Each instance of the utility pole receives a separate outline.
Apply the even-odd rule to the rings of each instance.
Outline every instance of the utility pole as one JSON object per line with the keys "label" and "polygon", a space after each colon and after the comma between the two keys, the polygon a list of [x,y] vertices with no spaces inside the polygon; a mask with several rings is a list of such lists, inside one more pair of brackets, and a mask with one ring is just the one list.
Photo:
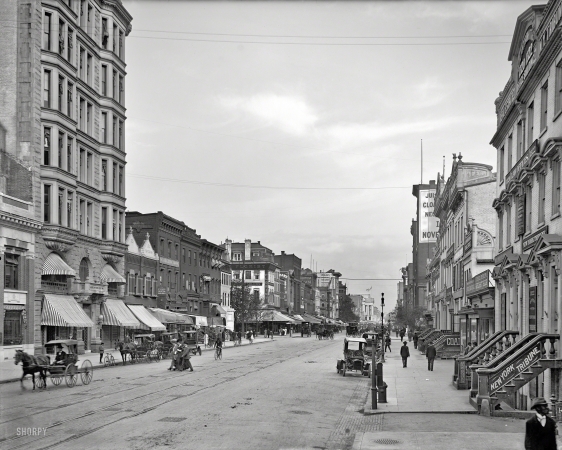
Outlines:
{"label": "utility pole", "polygon": [[381,356],[382,363],[383,362],[385,362],[385,352],[384,341],[385,337],[384,330],[384,293],[381,293],[381,326],[382,334],[381,345],[383,349]]}

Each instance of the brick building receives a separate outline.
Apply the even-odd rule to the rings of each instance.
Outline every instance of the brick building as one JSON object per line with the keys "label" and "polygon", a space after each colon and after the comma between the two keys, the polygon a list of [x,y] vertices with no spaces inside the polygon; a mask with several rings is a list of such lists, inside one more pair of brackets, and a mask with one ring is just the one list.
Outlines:
{"label": "brick building", "polygon": [[313,315],[319,313],[319,308],[317,311],[316,299],[317,295],[317,274],[310,269],[306,268],[301,271],[301,294],[304,300],[304,312]]}
{"label": "brick building", "polygon": [[[197,314],[211,318],[217,317],[226,319],[226,310],[221,306],[222,302],[222,277],[224,262],[224,255],[225,249],[222,245],[215,244],[205,239],[201,239],[201,251],[199,260],[200,266],[200,302]],[[225,325],[225,321],[220,320],[216,325]]]}
{"label": "brick building", "polygon": [[331,269],[326,272],[321,271],[316,274],[317,276],[318,290],[320,294],[320,314],[330,319],[337,318],[339,314],[339,289],[338,284],[341,273]]}
{"label": "brick building", "polygon": [[[36,235],[33,250],[29,245],[13,247],[11,262],[34,256],[34,267],[17,264],[26,279],[27,302],[31,301],[29,291],[34,293],[34,306],[26,316],[27,329],[34,328],[34,352],[44,353],[43,344],[50,339],[74,337],[79,340],[79,350],[97,350],[103,321],[100,305],[109,297],[122,297],[125,244],[124,218],[125,204],[125,144],[124,139],[125,105],[124,87],[125,73],[125,38],[131,30],[131,17],[119,0],[70,2],[59,0],[22,2],[2,1],[3,19],[15,25],[3,29],[1,47],[2,86],[8,92],[0,121],[2,151],[10,156],[2,162],[17,161],[31,172],[31,183],[23,201],[28,203],[27,210],[42,227]],[[21,243],[29,242],[30,233],[22,230]],[[17,171],[10,174],[9,187],[15,175]],[[34,282],[29,281],[33,269]],[[74,311],[74,319],[67,313]]]}
{"label": "brick building", "polygon": [[281,272],[285,273],[287,278],[286,285],[286,297],[285,302],[280,305],[282,311],[298,314],[304,311],[304,299],[301,290],[301,272],[302,260],[293,254],[287,254],[283,250],[280,255],[274,255],[274,261],[280,268]]}

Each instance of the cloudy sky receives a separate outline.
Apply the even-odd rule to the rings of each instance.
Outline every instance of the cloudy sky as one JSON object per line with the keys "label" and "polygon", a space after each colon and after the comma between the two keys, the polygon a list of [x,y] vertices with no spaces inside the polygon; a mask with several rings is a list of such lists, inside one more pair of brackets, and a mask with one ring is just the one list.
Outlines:
{"label": "cloudy sky", "polygon": [[[412,260],[410,226],[417,207],[411,186],[420,182],[420,143],[423,138],[423,180],[436,179],[446,157],[446,177],[450,172],[452,153],[463,153],[464,160],[496,165],[494,149],[488,144],[495,130],[494,101],[507,82],[510,68],[507,56],[517,16],[534,2],[529,1],[443,2],[249,2],[123,1],[133,18],[133,30],[126,41],[127,157],[127,209],[145,212],[161,211],[182,220],[211,242],[256,240],[276,252],[296,253],[308,268],[312,259],[319,270],[337,269],[347,278],[400,278],[400,268]],[[396,281],[346,281],[352,294],[365,293],[369,286],[377,299],[382,291],[391,307],[396,300]]]}

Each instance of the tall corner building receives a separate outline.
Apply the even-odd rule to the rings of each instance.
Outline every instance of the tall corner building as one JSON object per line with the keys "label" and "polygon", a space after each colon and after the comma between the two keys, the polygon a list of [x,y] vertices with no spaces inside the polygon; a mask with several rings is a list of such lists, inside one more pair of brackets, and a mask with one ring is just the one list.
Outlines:
{"label": "tall corner building", "polygon": [[[0,295],[4,336],[7,327],[13,335],[22,330],[11,342],[2,341],[4,356],[19,345],[38,353],[44,352],[43,344],[54,339],[73,338],[79,340],[79,351],[88,350],[96,351],[101,339],[101,327],[108,318],[103,316],[102,305],[108,297],[123,298],[125,241],[125,113],[125,39],[131,29],[132,18],[119,0],[0,0],[3,24],[0,34],[0,82],[6,95],[0,97],[0,154],[3,166],[0,190],[3,199],[0,208],[14,214],[17,207],[27,222],[11,232],[2,226],[0,252],[11,255],[9,297],[24,302],[25,317],[15,318],[15,306],[6,309],[6,292]],[[5,163],[16,169],[6,171]],[[12,318],[7,324],[7,311]]]}
{"label": "tall corner building", "polygon": [[427,262],[433,255],[433,248],[437,242],[439,227],[438,219],[434,216],[434,204],[436,189],[436,184],[434,180],[430,180],[429,184],[421,184],[413,185],[412,194],[417,199],[416,215],[416,219],[412,221],[411,232],[413,240],[412,248],[413,258],[413,270],[412,279],[408,281],[409,287],[408,299],[412,302],[412,306],[419,307],[425,307],[426,299],[426,284]]}

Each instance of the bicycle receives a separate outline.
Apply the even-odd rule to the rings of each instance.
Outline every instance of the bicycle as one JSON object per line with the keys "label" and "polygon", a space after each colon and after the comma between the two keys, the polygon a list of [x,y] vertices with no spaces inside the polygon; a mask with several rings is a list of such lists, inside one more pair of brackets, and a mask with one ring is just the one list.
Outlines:
{"label": "bicycle", "polygon": [[112,354],[109,353],[105,355],[104,360],[104,367],[114,366],[116,365],[115,360]]}
{"label": "bicycle", "polygon": [[222,358],[222,347],[216,347],[214,356],[215,360],[219,359],[220,361]]}

